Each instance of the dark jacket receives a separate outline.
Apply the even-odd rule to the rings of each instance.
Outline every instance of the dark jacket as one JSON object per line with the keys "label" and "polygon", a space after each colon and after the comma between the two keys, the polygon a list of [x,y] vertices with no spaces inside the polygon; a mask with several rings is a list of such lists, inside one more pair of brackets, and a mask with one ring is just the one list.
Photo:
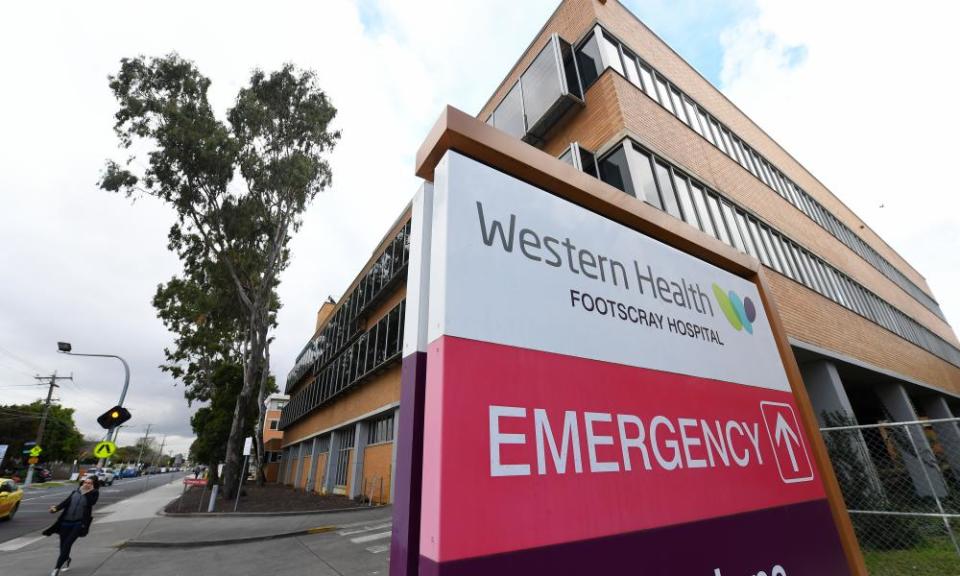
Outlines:
{"label": "dark jacket", "polygon": [[[94,490],[84,495],[83,517],[81,521],[81,529],[80,536],[87,536],[92,520],[92,508],[97,503],[99,496],[99,490]],[[61,511],[60,515],[52,525],[42,532],[43,535],[48,536],[58,533],[70,503],[73,492],[67,498],[56,506],[56,510]]]}

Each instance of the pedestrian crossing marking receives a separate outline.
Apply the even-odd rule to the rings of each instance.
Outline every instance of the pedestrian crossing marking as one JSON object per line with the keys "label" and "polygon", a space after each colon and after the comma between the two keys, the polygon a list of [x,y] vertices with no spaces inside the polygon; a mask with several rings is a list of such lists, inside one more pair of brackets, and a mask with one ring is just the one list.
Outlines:
{"label": "pedestrian crossing marking", "polygon": [[337,532],[338,535],[343,536],[358,534],[374,530],[378,530],[392,526],[392,522],[388,522],[375,525],[367,525],[365,526],[347,530],[341,530]]}
{"label": "pedestrian crossing marking", "polygon": [[359,537],[351,538],[351,543],[359,544],[373,541],[390,537],[392,532],[390,531],[386,531],[378,533]]}
{"label": "pedestrian crossing marking", "polygon": [[44,535],[33,536],[29,535],[13,539],[0,544],[0,551],[6,552],[10,552],[18,550],[40,540],[44,539]]}

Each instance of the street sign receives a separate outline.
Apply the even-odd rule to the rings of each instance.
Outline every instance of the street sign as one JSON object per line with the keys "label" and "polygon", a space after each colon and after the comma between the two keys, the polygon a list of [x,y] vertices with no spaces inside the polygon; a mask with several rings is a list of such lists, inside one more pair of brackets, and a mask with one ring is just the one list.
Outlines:
{"label": "street sign", "polygon": [[43,450],[41,446],[39,445],[34,445],[29,451],[29,455],[32,457],[37,457],[41,454]]}
{"label": "street sign", "polygon": [[108,458],[112,456],[116,451],[116,446],[113,442],[107,441],[100,441],[95,447],[93,452],[96,457],[101,458]]}
{"label": "street sign", "polygon": [[420,492],[419,571],[439,576],[471,573],[530,574],[545,566],[562,566],[564,573],[738,574],[845,575],[849,573],[822,479],[808,453],[810,445],[796,415],[796,405],[758,285],[450,150],[436,167],[428,230],[412,237],[430,239],[429,250],[412,245],[404,352],[418,354],[404,359],[403,391],[424,389],[422,485]]}
{"label": "street sign", "polygon": [[28,459],[28,464],[32,464],[30,465],[36,464],[39,462],[39,458],[37,457],[31,457],[29,458]]}
{"label": "street sign", "polygon": [[243,456],[248,456],[251,454],[252,444],[252,437],[246,437],[244,442],[243,451]]}

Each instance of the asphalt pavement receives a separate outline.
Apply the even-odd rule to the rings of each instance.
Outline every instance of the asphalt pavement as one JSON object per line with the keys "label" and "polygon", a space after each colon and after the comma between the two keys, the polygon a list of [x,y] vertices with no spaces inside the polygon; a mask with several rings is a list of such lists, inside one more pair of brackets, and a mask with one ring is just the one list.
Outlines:
{"label": "asphalt pavement", "polygon": [[[68,483],[63,486],[45,487],[41,484],[25,488],[23,499],[15,518],[11,521],[0,521],[0,544],[5,542],[45,528],[54,522],[56,517],[48,512],[49,507],[59,503],[76,487],[76,483]],[[169,482],[174,476],[170,473],[135,478],[117,479],[112,486],[100,487],[100,497],[94,513],[107,506],[149,489]],[[177,478],[183,474],[176,474]]]}
{"label": "asphalt pavement", "polygon": [[[164,485],[152,476],[150,490],[138,492],[134,489],[127,498],[103,507],[98,503],[89,536],[79,540],[72,551],[73,562],[68,576],[126,576],[130,574],[168,576],[208,574],[292,576],[305,574],[324,576],[383,575],[388,573],[389,545],[392,526],[392,508],[366,508],[358,510],[286,516],[235,517],[231,516],[192,517],[160,515],[163,506],[182,491],[181,474],[163,476]],[[0,573],[21,576],[50,574],[57,554],[57,536],[45,538],[36,530],[0,544]],[[45,507],[55,495],[43,496]],[[47,513],[43,526],[53,516]]]}

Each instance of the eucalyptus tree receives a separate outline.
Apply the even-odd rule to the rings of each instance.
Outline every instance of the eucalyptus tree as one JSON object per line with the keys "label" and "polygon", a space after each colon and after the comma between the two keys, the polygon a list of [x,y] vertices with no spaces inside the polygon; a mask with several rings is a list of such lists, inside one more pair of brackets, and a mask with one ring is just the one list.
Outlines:
{"label": "eucalyptus tree", "polygon": [[262,407],[269,380],[269,333],[277,303],[275,295],[280,273],[289,264],[289,239],[300,228],[303,212],[318,193],[330,185],[332,173],[326,157],[341,135],[330,127],[337,111],[318,85],[314,74],[288,64],[270,74],[255,69],[223,120],[217,117],[208,99],[209,81],[193,63],[173,54],[157,58],[138,57],[122,60],[118,73],[110,78],[110,88],[119,104],[114,128],[121,146],[131,152],[124,162],[108,161],[99,185],[104,189],[132,196],[148,195],[174,208],[176,219],[168,234],[169,245],[179,256],[187,269],[212,263],[224,266],[243,309],[243,384],[237,398],[226,448],[224,475],[227,497],[233,497],[240,465],[247,406],[255,398]]}

